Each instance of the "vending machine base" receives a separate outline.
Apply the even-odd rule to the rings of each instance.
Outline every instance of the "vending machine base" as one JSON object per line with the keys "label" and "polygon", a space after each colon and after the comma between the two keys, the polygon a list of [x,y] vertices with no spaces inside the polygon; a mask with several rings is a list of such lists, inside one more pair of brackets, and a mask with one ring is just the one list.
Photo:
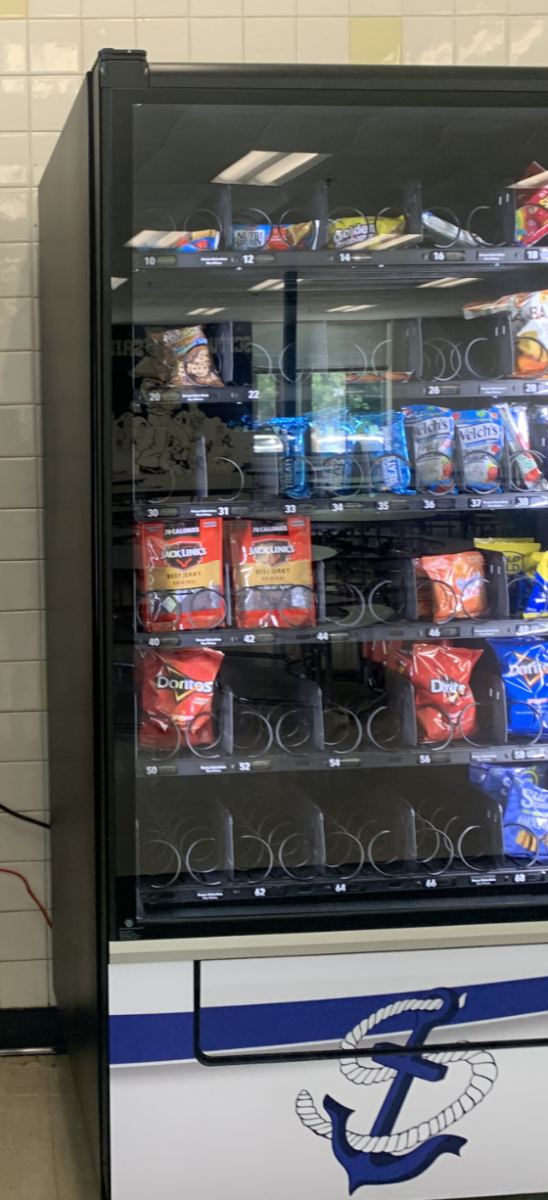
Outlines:
{"label": "vending machine base", "polygon": [[548,944],[504,944],[500,936],[490,945],[326,954],[308,952],[279,957],[266,938],[261,957],[191,960],[191,947],[181,942],[112,945],[109,983],[112,1200],[147,1200],[154,1194],[261,1199],[340,1200],[364,1187],[378,1200],[451,1200],[455,1198],[538,1195],[546,1190],[546,1112],[542,1101],[548,1069],[548,1046],[535,1044],[548,1036]]}

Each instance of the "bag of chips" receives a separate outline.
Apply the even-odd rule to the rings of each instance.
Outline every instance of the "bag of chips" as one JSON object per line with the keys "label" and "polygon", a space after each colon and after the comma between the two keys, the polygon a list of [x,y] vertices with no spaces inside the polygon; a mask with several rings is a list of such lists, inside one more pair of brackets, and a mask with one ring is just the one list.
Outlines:
{"label": "bag of chips", "polygon": [[504,312],[509,314],[514,350],[514,377],[538,377],[548,374],[548,291],[540,291],[532,293],[519,293],[503,297],[496,301],[475,302],[464,306],[463,312],[466,319],[494,315]]}
{"label": "bag of chips", "polygon": [[519,856],[530,856],[533,860],[546,862],[548,858],[548,791],[523,778],[514,778],[506,802],[503,825],[503,837],[504,853],[512,857]]}
{"label": "bag of chips", "polygon": [[535,569],[533,586],[529,593],[523,615],[527,619],[532,619],[541,616],[548,617],[548,551],[537,556],[533,555],[530,557],[538,557]]}
{"label": "bag of chips", "polygon": [[476,702],[469,682],[473,668],[483,653],[482,649],[457,648],[446,641],[442,643],[415,643],[411,651],[394,649],[388,653],[387,668],[394,670],[411,680],[414,691],[418,738],[420,742],[443,742],[472,736],[476,731]]}
{"label": "bag of chips", "polygon": [[453,465],[453,450],[454,422],[451,410],[431,405],[404,406],[402,410],[410,442],[411,458],[415,473],[415,483],[418,491],[442,494],[447,494],[455,491]]}
{"label": "bag of chips", "polygon": [[139,605],[139,616],[147,632],[210,628],[223,624],[226,611],[223,582],[222,520],[218,518],[205,518],[192,522],[169,525],[162,522],[140,523],[137,527],[137,546],[139,577],[143,595]]}
{"label": "bag of chips", "polygon": [[149,352],[158,362],[163,371],[165,385],[173,387],[204,386],[223,387],[223,382],[214,368],[207,338],[202,326],[188,326],[174,329],[157,330],[147,327],[146,332]]}
{"label": "bag of chips", "polygon": [[504,428],[500,414],[495,410],[470,410],[455,413],[455,427],[461,467],[461,486],[476,493],[501,491],[503,443],[504,445]]}
{"label": "bag of chips", "polygon": [[315,615],[310,530],[310,522],[308,517],[289,517],[279,521],[232,521],[228,523],[229,550],[232,567],[236,624],[241,628],[266,627],[271,626],[288,628],[315,625]]}
{"label": "bag of chips", "polygon": [[546,778],[546,764],[536,764],[526,767],[493,766],[490,764],[480,763],[469,766],[469,779],[484,792],[498,801],[504,809],[511,789],[515,782],[524,782],[535,786],[542,787]]}
{"label": "bag of chips", "polygon": [[379,414],[366,414],[356,418],[353,427],[353,437],[355,452],[365,454],[368,458],[372,491],[377,492],[404,493],[414,491],[410,488],[411,472],[404,423],[403,413],[398,412]]}
{"label": "bag of chips", "polygon": [[508,731],[512,734],[538,739],[546,737],[548,733],[548,646],[543,642],[514,639],[494,639],[489,641],[498,661],[506,694]]}
{"label": "bag of chips", "polygon": [[421,561],[423,569],[432,581],[433,586],[432,590],[435,622],[442,623],[453,618],[476,619],[488,612],[489,606],[485,581],[484,562],[482,554],[475,549],[447,555],[423,556]]}
{"label": "bag of chips", "polygon": [[343,251],[349,247],[359,248],[369,244],[374,249],[374,244],[378,239],[381,244],[389,244],[390,238],[405,232],[406,224],[406,219],[404,215],[374,217],[356,213],[352,215],[330,220],[328,228],[328,247]]}
{"label": "bag of chips", "polygon": [[163,650],[138,652],[136,664],[140,688],[141,720],[139,731],[139,745],[146,749],[159,749],[168,752],[189,746],[207,746],[216,740],[213,726],[212,711],[215,681],[224,657],[220,652],[205,648],[188,647],[171,651]]}

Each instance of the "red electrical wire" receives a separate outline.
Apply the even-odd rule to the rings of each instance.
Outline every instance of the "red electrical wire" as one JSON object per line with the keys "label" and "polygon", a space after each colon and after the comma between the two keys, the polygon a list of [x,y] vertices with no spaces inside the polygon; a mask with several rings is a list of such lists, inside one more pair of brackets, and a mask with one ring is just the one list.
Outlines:
{"label": "red electrical wire", "polygon": [[45,908],[33,891],[25,876],[17,871],[6,868],[0,868],[0,873],[6,873],[17,877],[23,882],[29,895],[41,912],[49,927],[52,928],[52,922]]}

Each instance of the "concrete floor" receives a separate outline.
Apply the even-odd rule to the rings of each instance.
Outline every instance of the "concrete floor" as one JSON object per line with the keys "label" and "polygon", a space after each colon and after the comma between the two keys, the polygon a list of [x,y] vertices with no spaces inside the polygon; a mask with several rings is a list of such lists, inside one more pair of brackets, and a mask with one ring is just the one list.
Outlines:
{"label": "concrete floor", "polygon": [[65,1056],[30,1056],[26,1057],[0,1057],[0,1200],[97,1200],[97,1191],[91,1171],[84,1135],[74,1095],[68,1062]]}

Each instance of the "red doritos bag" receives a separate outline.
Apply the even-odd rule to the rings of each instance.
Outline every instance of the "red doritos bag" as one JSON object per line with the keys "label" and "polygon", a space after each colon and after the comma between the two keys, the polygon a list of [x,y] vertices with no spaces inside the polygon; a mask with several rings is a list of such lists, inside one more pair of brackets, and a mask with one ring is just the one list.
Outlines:
{"label": "red doritos bag", "polygon": [[308,517],[288,517],[287,519],[273,522],[232,521],[229,525],[229,538],[235,605],[236,624],[242,629],[260,626],[293,627],[315,625],[315,613],[311,553],[310,522]]}
{"label": "red doritos bag", "polygon": [[215,739],[211,715],[215,680],[224,657],[222,653],[210,649],[189,647],[170,651],[143,651],[137,655],[137,668],[140,679],[141,721],[139,732],[139,745],[147,749],[162,749],[168,751],[187,746],[187,739],[193,746],[210,745]]}
{"label": "red doritos bag", "polygon": [[170,524],[161,522],[141,523],[137,526],[137,547],[140,583],[143,594],[140,601],[139,614],[143,624],[148,632],[158,632],[213,628],[224,624],[226,609],[224,597],[222,551],[222,519],[212,518]]}
{"label": "red doritos bag", "polygon": [[472,669],[483,653],[482,649],[456,648],[446,641],[445,644],[435,643],[415,643],[411,651],[393,649],[388,658],[387,667],[411,680],[414,690],[418,737],[421,742],[446,742],[451,732],[454,740],[472,736],[476,730],[476,709],[474,696],[469,684]]}

